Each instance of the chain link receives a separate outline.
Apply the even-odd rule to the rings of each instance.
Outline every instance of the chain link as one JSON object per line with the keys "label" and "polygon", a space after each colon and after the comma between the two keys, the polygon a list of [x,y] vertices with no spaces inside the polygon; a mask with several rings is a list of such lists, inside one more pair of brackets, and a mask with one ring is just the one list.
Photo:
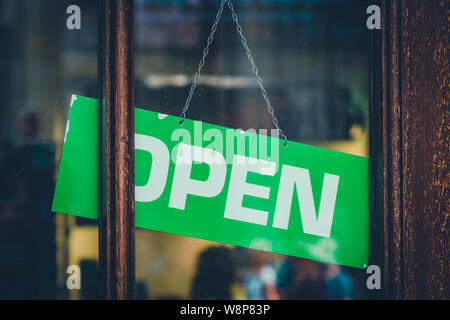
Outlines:
{"label": "chain link", "polygon": [[287,146],[287,138],[280,127],[273,108],[263,84],[263,80],[259,74],[259,71],[256,65],[242,28],[239,22],[238,18],[231,0],[222,0],[216,16],[216,18],[207,41],[206,47],[204,49],[202,57],[199,64],[198,69],[195,75],[187,98],[180,117],[183,117],[179,124],[183,123],[188,109],[198,82],[201,72],[210,49],[210,46],[214,38],[215,33],[226,3],[232,14],[232,18],[236,25],[236,29],[240,37],[241,43],[243,44],[246,54],[251,65],[251,68],[256,77],[260,89],[268,110],[272,118],[272,121],[279,135],[284,141],[284,145]]}

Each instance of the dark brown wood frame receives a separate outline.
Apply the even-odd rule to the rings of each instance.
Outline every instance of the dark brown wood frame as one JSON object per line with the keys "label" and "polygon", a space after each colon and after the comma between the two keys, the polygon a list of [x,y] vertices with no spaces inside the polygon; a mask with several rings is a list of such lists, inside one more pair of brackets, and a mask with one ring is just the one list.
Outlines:
{"label": "dark brown wood frame", "polygon": [[384,267],[384,292],[387,299],[449,299],[449,293],[449,207],[448,189],[449,185],[448,160],[449,141],[448,106],[449,60],[447,52],[449,30],[448,13],[450,9],[450,1],[397,0],[382,0],[383,31],[374,42],[380,44],[380,59],[375,58],[372,87],[371,134],[373,203],[372,207],[374,220],[372,227],[375,234],[373,238],[374,259]]}
{"label": "dark brown wood frame", "polygon": [[100,148],[105,152],[101,154],[99,166],[101,182],[99,208],[101,214],[99,222],[99,255],[100,265],[99,270],[106,299],[133,299],[135,292],[135,257],[134,194],[134,0],[100,0],[99,60],[100,116],[101,121],[100,130]]}

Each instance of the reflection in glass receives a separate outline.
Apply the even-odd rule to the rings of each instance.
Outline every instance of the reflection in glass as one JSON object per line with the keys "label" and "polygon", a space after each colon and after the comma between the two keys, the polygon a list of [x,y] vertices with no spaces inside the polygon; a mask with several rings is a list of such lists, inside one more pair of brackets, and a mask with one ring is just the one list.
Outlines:
{"label": "reflection in glass", "polygon": [[[58,0],[32,1],[0,0],[0,121],[0,213],[0,299],[24,298],[35,299],[93,298],[98,297],[97,276],[97,229],[95,221],[82,221],[71,216],[51,212],[51,204],[59,157],[65,132],[67,115],[72,93],[96,97],[97,88],[97,34],[96,3],[92,1],[76,1],[83,11],[82,30],[67,30],[66,25],[66,9],[72,2]],[[82,271],[82,290],[68,290],[66,283],[68,265],[78,265]]]}

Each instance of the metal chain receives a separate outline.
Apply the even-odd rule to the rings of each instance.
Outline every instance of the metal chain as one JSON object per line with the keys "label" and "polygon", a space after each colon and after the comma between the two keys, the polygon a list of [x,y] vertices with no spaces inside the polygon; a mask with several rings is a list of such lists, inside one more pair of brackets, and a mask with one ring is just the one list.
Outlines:
{"label": "metal chain", "polygon": [[218,24],[220,20],[226,0],[222,0],[218,11],[216,15],[215,21],[212,27],[209,37],[208,37],[206,46],[204,49],[203,54],[198,66],[198,69],[195,75],[190,89],[189,94],[186,100],[180,116],[182,119],[180,122],[181,125],[184,122],[188,108],[192,99],[193,94],[195,90],[203,67],[205,63],[206,56],[208,55],[210,46],[214,38],[214,35],[217,29]]}
{"label": "metal chain", "polygon": [[287,146],[287,138],[280,127],[267,93],[263,85],[263,82],[256,65],[252,54],[247,42],[246,38],[243,33],[243,30],[239,22],[238,18],[231,0],[222,0],[220,7],[216,16],[216,19],[212,27],[211,33],[207,40],[207,44],[203,52],[203,55],[196,73],[193,80],[190,91],[181,114],[182,119],[179,123],[183,123],[199,78],[202,69],[205,63],[205,59],[209,52],[209,48],[212,42],[220,19],[226,2],[232,14],[232,18],[236,25],[236,29],[239,35],[249,61],[251,65],[252,70],[255,75],[263,97],[269,112],[272,117],[272,121],[279,135],[284,141],[284,145]]}

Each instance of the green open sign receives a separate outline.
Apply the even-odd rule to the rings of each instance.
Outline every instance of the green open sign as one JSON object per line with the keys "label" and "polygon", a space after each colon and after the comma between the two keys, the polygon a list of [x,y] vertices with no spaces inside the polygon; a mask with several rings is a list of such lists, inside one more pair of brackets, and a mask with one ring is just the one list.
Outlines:
{"label": "green open sign", "polygon": [[[136,185],[135,222],[138,227],[224,243],[361,268],[367,265],[369,249],[369,209],[368,158],[361,157],[289,141],[287,148],[283,141],[273,137],[186,119],[180,126],[180,118],[135,108],[135,181]],[[92,218],[97,218],[98,159],[97,100],[74,96],[71,107],[59,170],[52,211]]]}

